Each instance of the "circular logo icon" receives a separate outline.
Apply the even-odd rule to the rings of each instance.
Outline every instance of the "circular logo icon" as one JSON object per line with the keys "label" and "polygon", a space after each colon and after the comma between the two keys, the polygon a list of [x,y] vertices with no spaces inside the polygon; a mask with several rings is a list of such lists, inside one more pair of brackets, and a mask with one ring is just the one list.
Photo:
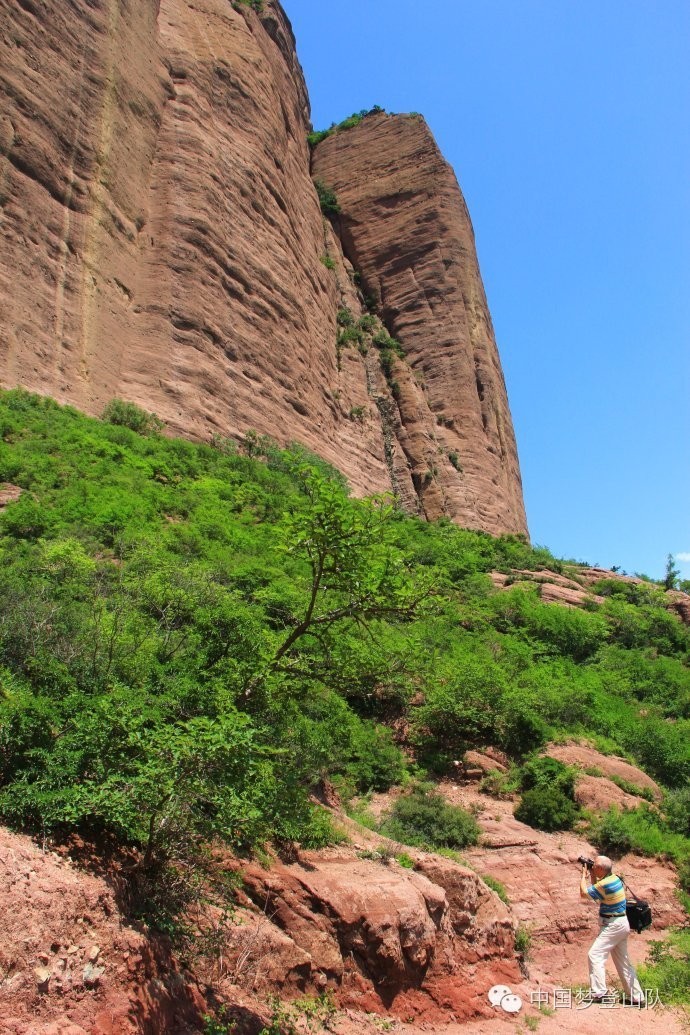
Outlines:
{"label": "circular logo icon", "polygon": [[498,1006],[504,997],[512,994],[511,990],[508,986],[496,985],[489,990],[488,997],[492,1006]]}
{"label": "circular logo icon", "polygon": [[500,1005],[505,1012],[513,1014],[520,1011],[522,1004],[522,1000],[517,994],[510,993],[501,998]]}

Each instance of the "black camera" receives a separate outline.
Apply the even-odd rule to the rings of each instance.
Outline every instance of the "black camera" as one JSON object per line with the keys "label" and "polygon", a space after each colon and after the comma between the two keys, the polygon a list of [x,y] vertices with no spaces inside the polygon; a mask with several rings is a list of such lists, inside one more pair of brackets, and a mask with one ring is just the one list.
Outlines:
{"label": "black camera", "polygon": [[582,865],[588,867],[586,868],[590,869],[594,866],[594,861],[584,856],[580,856],[577,861]]}

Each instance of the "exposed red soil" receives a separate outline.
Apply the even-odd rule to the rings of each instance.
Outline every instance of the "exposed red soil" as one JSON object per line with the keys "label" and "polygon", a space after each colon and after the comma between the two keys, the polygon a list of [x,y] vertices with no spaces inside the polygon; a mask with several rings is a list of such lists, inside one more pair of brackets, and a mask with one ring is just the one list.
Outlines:
{"label": "exposed red soil", "polygon": [[114,892],[106,880],[77,868],[69,859],[51,851],[44,852],[28,838],[0,829],[0,1035],[120,1035],[165,1031],[183,1033],[196,1030],[202,999],[171,956],[164,941],[125,924]]}

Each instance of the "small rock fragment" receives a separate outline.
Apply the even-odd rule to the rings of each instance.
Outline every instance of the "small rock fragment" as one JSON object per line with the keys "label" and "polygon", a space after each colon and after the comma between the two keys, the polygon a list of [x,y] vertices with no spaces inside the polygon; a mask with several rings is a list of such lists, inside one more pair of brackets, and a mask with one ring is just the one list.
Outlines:
{"label": "small rock fragment", "polygon": [[95,963],[100,953],[100,946],[95,945],[90,948],[88,955],[88,959],[91,963]]}
{"label": "small rock fragment", "polygon": [[95,966],[91,963],[87,963],[83,970],[82,978],[84,986],[88,988],[92,988],[97,986],[104,972],[105,968]]}
{"label": "small rock fragment", "polygon": [[51,976],[51,970],[45,967],[35,967],[34,972],[39,992],[43,993],[47,992]]}

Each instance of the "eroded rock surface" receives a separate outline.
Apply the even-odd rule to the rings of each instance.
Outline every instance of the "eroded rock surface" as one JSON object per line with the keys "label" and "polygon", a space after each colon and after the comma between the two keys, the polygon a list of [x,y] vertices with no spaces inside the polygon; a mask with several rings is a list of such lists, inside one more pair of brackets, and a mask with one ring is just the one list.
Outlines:
{"label": "eroded rock surface", "polygon": [[273,926],[294,942],[294,952],[285,954],[284,987],[311,989],[330,986],[341,1005],[355,1009],[388,1010],[399,1018],[414,1015],[429,1019],[457,1019],[486,1014],[485,994],[498,974],[505,980],[517,980],[519,975],[513,951],[513,925],[505,905],[470,869],[438,856],[414,853],[415,870],[404,869],[394,859],[386,864],[356,857],[350,848],[327,853],[301,853],[299,863],[273,866],[269,873],[255,865],[243,870],[245,891]]}
{"label": "eroded rock surface", "polygon": [[[500,880],[505,886],[514,918],[528,930],[533,940],[529,968],[531,986],[541,985],[548,988],[581,984],[587,982],[587,951],[596,933],[596,911],[579,898],[579,856],[595,857],[597,849],[575,832],[544,833],[518,821],[512,814],[517,800],[498,800],[480,792],[474,785],[441,784],[444,795],[453,803],[479,810],[478,820],[483,832],[480,845],[463,853],[478,872]],[[631,957],[636,964],[645,959],[649,941],[683,920],[683,910],[676,896],[677,876],[673,865],[631,853],[614,860],[616,868],[636,893],[651,903],[654,915],[653,928],[628,940]],[[578,778],[576,788],[594,809],[619,800],[631,807],[642,800],[623,793],[609,777],[620,776],[639,787],[658,792],[656,784],[640,770],[621,759],[607,756],[584,744],[551,745],[547,753],[579,768],[595,768],[603,775],[595,778],[584,774]],[[591,783],[594,779],[599,786],[595,796]]]}
{"label": "eroded rock surface", "polygon": [[517,454],[503,376],[477,260],[471,221],[454,173],[441,154],[422,117],[378,115],[368,117],[350,131],[336,133],[316,145],[312,166],[315,175],[335,191],[341,210],[338,224],[345,252],[361,274],[367,291],[375,296],[386,326],[405,348],[405,361],[395,363],[396,396],[402,427],[398,437],[425,513],[429,518],[447,514],[462,524],[477,525],[495,531],[526,532]]}
{"label": "eroded rock surface", "polygon": [[143,1031],[181,1033],[194,1030],[202,1015],[203,1000],[165,949],[165,945],[124,924],[114,893],[105,880],[77,869],[68,860],[50,852],[45,853],[28,838],[0,829],[0,1035],[134,1035]]}
{"label": "eroded rock surface", "polygon": [[278,3],[267,2],[261,18],[247,6],[236,10],[228,0],[150,0],[124,5],[108,0],[49,1],[40,6],[0,0],[0,332],[0,376],[3,386],[20,384],[99,414],[108,399],[120,395],[158,413],[173,431],[207,439],[212,432],[240,435],[251,428],[286,442],[295,438],[343,469],[359,493],[389,488],[379,423],[351,421],[349,410],[370,405],[363,362],[351,356],[342,375],[336,363],[336,311],[341,302],[336,273],[322,264],[328,245],[317,196],[309,174],[308,100],[289,24]]}
{"label": "eroded rock surface", "polygon": [[[387,294],[385,311],[409,343],[412,368],[400,363],[398,401],[393,400],[375,354],[337,348],[337,312],[346,306],[357,320],[363,311],[351,268],[321,211],[310,168],[308,98],[288,20],[277,0],[266,0],[262,13],[228,0],[90,0],[0,1],[0,385],[22,385],[99,415],[108,399],[121,396],[159,414],[171,431],[207,440],[214,432],[239,438],[251,429],[285,443],[296,439],[342,470],[357,494],[395,490],[403,507],[432,517],[446,512],[456,520],[491,532],[526,531],[512,430],[462,198],[447,187],[452,175],[422,185],[440,192],[434,206],[465,234],[460,242],[438,222],[428,226],[419,245],[452,267],[422,308],[416,290]],[[402,201],[409,197],[408,224],[418,220],[418,204],[405,179],[410,141],[386,134],[387,122],[370,120],[392,165],[400,165]],[[443,300],[445,293],[468,296],[462,312]],[[369,214],[390,231],[384,202]],[[417,261],[414,277],[438,272],[435,258],[431,266]],[[360,131],[351,140],[369,146]],[[457,450],[456,471],[447,457]],[[388,283],[389,263],[380,278]]]}

